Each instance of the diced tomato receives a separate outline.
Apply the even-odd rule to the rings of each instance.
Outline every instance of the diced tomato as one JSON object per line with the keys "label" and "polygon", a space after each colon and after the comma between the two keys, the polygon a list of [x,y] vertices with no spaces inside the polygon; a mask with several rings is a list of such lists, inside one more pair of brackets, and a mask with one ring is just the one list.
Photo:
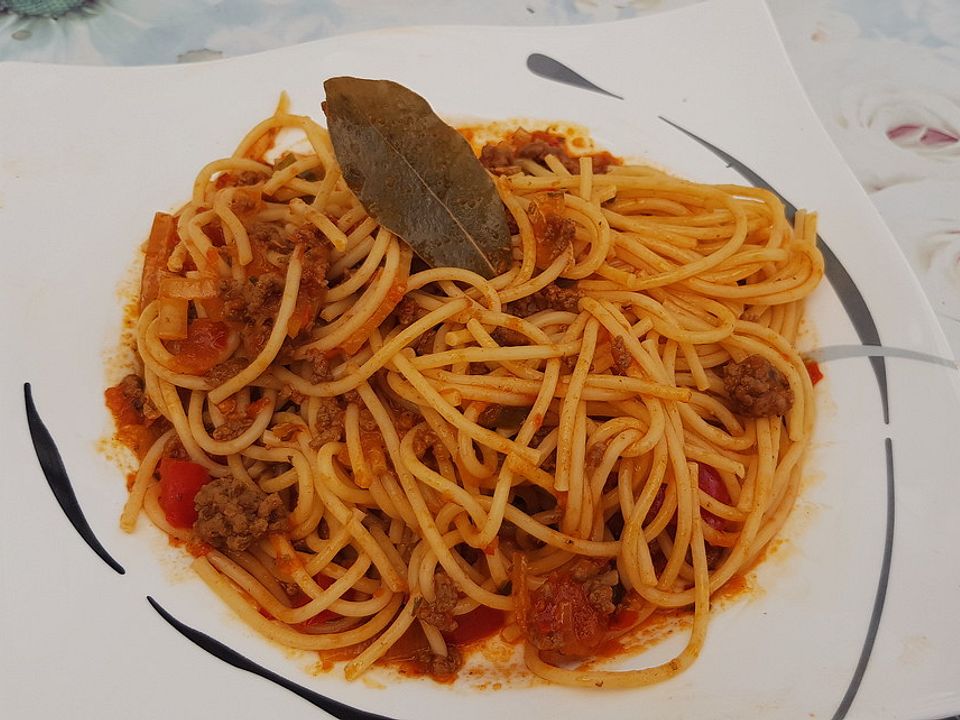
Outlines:
{"label": "diced tomato", "polygon": [[192,526],[198,517],[194,502],[198,491],[211,479],[208,470],[197,463],[164,457],[159,464],[160,490],[158,501],[165,514],[167,520],[173,527],[188,528]]}
{"label": "diced tomato", "polygon": [[480,605],[469,613],[455,617],[457,629],[443,633],[448,643],[461,646],[487,638],[497,632],[504,626],[505,618],[504,612],[484,605]]}
{"label": "diced tomato", "polygon": [[824,376],[818,363],[813,360],[809,360],[804,363],[805,367],[813,385],[816,385]]}
{"label": "diced tomato", "polygon": [[[698,473],[698,482],[699,488],[712,497],[726,504],[730,504],[730,496],[722,479],[716,469],[700,462]],[[726,531],[726,521],[710,512],[705,510],[700,511],[705,522],[718,531]]]}
{"label": "diced tomato", "polygon": [[197,375],[204,374],[218,363],[228,343],[229,333],[227,325],[222,321],[200,318],[191,321],[188,327],[188,335],[185,340],[171,341],[166,345],[174,357],[174,369],[179,372]]}

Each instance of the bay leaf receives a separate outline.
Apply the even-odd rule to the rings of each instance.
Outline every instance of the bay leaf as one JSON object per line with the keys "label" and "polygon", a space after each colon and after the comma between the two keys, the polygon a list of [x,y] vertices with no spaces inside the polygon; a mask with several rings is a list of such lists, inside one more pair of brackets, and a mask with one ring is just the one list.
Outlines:
{"label": "bay leaf", "polygon": [[332,142],[345,181],[372,217],[403,239],[431,267],[451,266],[473,271],[489,279],[509,267],[511,238],[505,210],[490,176],[474,155],[467,141],[454,129],[441,120],[422,97],[396,82],[337,76],[324,82],[326,99],[323,105]]}

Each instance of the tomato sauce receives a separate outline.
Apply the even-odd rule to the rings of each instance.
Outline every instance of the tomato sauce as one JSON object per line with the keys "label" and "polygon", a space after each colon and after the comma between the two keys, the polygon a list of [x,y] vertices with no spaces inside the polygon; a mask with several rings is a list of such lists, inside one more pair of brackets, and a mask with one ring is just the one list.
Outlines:
{"label": "tomato sauce", "polygon": [[811,360],[807,360],[804,364],[811,381],[814,386],[823,379],[824,376],[818,362]]}
{"label": "tomato sauce", "polygon": [[221,321],[202,318],[197,318],[188,323],[187,339],[167,342],[167,348],[174,356],[172,366],[175,371],[193,375],[203,375],[219,362],[228,344],[229,332],[227,325]]}
{"label": "tomato sauce", "polygon": [[[104,392],[105,403],[114,420],[116,428],[115,439],[129,449],[141,460],[155,441],[164,432],[166,425],[166,420],[149,421],[144,417],[141,411],[137,409],[132,399],[123,391],[122,383],[108,388]],[[131,484],[128,477],[128,486]]]}

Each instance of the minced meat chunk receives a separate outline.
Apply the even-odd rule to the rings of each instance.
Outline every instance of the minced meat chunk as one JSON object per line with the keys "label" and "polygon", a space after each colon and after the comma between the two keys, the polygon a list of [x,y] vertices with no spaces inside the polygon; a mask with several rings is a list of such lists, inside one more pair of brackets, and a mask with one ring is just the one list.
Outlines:
{"label": "minced meat chunk", "polygon": [[233,357],[223,362],[213,366],[204,376],[212,385],[217,386],[222,384],[239,373],[245,367],[250,363],[244,359],[237,357]]}
{"label": "minced meat chunk", "polygon": [[332,371],[330,366],[330,362],[323,351],[312,348],[306,352],[306,358],[308,362],[309,379],[312,383],[316,384],[327,381],[332,380]]}
{"label": "minced meat chunk", "polygon": [[731,408],[736,413],[752,417],[774,417],[784,415],[792,407],[794,396],[784,375],[766,359],[759,355],[750,355],[742,363],[729,362],[724,369],[723,383],[730,400]]}
{"label": "minced meat chunk", "polygon": [[239,436],[249,428],[253,423],[253,418],[249,417],[246,412],[234,411],[224,415],[224,422],[213,430],[211,435],[215,440],[222,441],[228,441],[234,439]]}
{"label": "minced meat chunk", "polygon": [[245,281],[224,281],[223,293],[224,305],[224,316],[229,320],[240,322],[255,320],[268,319],[272,321],[278,311],[284,288],[284,279],[279,273],[265,273]]}
{"label": "minced meat chunk", "polygon": [[516,156],[513,146],[505,140],[497,143],[491,143],[484,146],[481,151],[480,160],[481,164],[491,172],[498,175],[509,175],[518,173],[522,170],[516,163]]}
{"label": "minced meat chunk", "polygon": [[613,359],[613,373],[620,375],[626,375],[629,368],[632,362],[632,356],[626,346],[626,344],[622,337],[618,336],[613,338],[611,345],[611,352]]}
{"label": "minced meat chunk", "polygon": [[583,293],[575,287],[567,288],[551,283],[541,290],[512,302],[507,305],[505,311],[518,317],[525,318],[542,311],[551,310],[577,313],[579,309],[579,301]]}
{"label": "minced meat chunk", "polygon": [[316,422],[314,428],[314,438],[311,444],[316,447],[332,441],[339,441],[343,438],[345,410],[341,407],[336,398],[319,398],[317,402],[318,408]]}
{"label": "minced meat chunk", "polygon": [[288,511],[279,495],[275,493],[267,494],[250,484],[228,475],[204,485],[196,495],[195,502],[198,518],[194,524],[194,530],[201,539],[214,547],[240,552],[245,550],[267,532],[279,531],[285,527]]}
{"label": "minced meat chunk", "polygon": [[436,678],[447,678],[456,674],[463,663],[462,656],[456,647],[448,646],[446,656],[437,654],[428,649],[420,649],[414,654],[414,659],[424,672]]}
{"label": "minced meat chunk", "polygon": [[450,632],[459,627],[452,613],[458,601],[459,597],[456,586],[452,580],[444,573],[437,573],[434,577],[434,586],[435,598],[433,602],[423,601],[419,606],[417,613],[419,619],[436,627],[443,632]]}
{"label": "minced meat chunk", "polygon": [[117,386],[122,395],[136,412],[139,417],[147,421],[157,419],[161,415],[147,396],[143,379],[135,374],[127,374]]}

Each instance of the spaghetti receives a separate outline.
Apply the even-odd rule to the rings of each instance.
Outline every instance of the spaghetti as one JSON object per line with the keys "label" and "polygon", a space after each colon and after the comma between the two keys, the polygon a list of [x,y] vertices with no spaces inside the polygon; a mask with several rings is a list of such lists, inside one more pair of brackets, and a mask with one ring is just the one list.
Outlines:
{"label": "spaghetti", "polygon": [[[403,240],[369,216],[344,183],[326,130],[306,117],[290,114],[285,100],[244,138],[232,156],[207,164],[195,179],[191,200],[174,216],[158,214],[146,248],[136,335],[137,372],[106,392],[123,437],[141,458],[120,522],[130,532],[141,514],[194,552],[194,570],[245,622],[269,639],[297,649],[350,651],[345,677],[355,679],[405,638],[418,637],[416,656],[433,675],[451,675],[461,663],[457,645],[477,622],[524,646],[529,670],[553,683],[586,687],[635,687],[668,679],[694,662],[706,637],[711,595],[751,565],[784,524],[796,497],[814,418],[813,386],[795,346],[806,298],[823,275],[813,215],[800,211],[790,224],[778,199],[761,189],[687,182],[649,167],[621,165],[608,156],[572,157],[556,135],[519,131],[481,152],[512,222],[514,262],[491,281],[460,268],[423,268]],[[678,657],[657,667],[623,671],[580,669],[571,660],[593,657],[603,642],[666,609],[694,608],[689,643]],[[306,138],[294,153],[272,151],[278,133],[293,129]]]}

